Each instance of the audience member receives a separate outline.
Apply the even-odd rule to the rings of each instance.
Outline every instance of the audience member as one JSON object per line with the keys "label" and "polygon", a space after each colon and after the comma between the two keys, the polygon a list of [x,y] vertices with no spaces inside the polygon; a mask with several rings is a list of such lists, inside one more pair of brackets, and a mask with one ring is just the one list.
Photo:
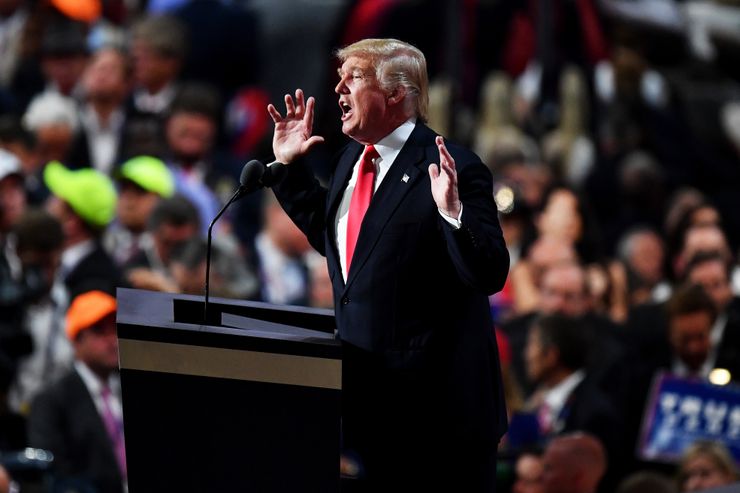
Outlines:
{"label": "audience member", "polygon": [[80,97],[81,89],[79,83],[88,60],[87,40],[87,27],[84,23],[75,21],[62,17],[55,17],[46,26],[42,36],[40,56],[41,69],[44,79],[46,92],[55,92],[62,96],[76,99]]}
{"label": "audience member", "polygon": [[527,394],[532,389],[526,376],[524,350],[532,323],[541,315],[552,315],[557,314],[570,317],[584,317],[584,322],[582,326],[591,342],[587,356],[587,365],[592,376],[602,389],[614,391],[616,386],[621,385],[621,380],[618,374],[618,364],[624,353],[617,326],[607,318],[593,312],[591,308],[591,298],[584,268],[576,262],[566,261],[554,264],[545,270],[542,276],[539,292],[539,302],[538,309],[502,323],[502,329],[508,337],[512,350],[512,369]]}
{"label": "audience member", "polygon": [[[66,298],[70,300],[82,292],[97,289],[114,294],[117,287],[122,286],[120,271],[101,245],[102,234],[114,217],[117,197],[112,181],[100,172],[90,169],[70,170],[57,162],[47,164],[44,173],[45,182],[52,194],[46,208],[61,222],[65,238],[58,279],[66,290]],[[66,309],[66,303],[62,302],[58,305]]]}
{"label": "audience member", "polygon": [[691,259],[686,267],[686,280],[691,283],[700,285],[713,301],[717,315],[711,329],[710,336],[710,343],[709,366],[726,369],[730,371],[733,380],[738,380],[740,372],[740,297],[733,295],[730,280],[730,269],[725,259],[719,252],[700,252]]}
{"label": "audience member", "polygon": [[[220,110],[219,96],[208,86],[190,84],[183,86],[174,102],[166,122],[166,140],[168,151],[166,161],[175,178],[177,192],[187,198],[195,205],[199,212],[203,235],[209,224],[219,211],[222,201],[219,194],[230,193],[237,187],[240,169],[231,161],[222,161],[216,153],[215,142],[217,135]],[[217,231],[228,232],[228,215],[219,221]]]}
{"label": "audience member", "polygon": [[173,17],[162,15],[151,15],[137,20],[130,29],[134,87],[133,92],[127,104],[128,133],[127,140],[130,144],[127,155],[147,154],[162,157],[166,151],[164,144],[164,120],[178,91],[178,79],[186,52],[186,34],[180,21]]}
{"label": "audience member", "polygon": [[11,115],[0,116],[0,148],[9,152],[19,159],[21,166],[21,171],[24,177],[24,184],[29,203],[36,206],[43,204],[49,193],[43,182],[43,168],[46,162],[42,162],[37,147],[37,142],[33,133],[23,127],[18,119]]}
{"label": "audience member", "polygon": [[27,294],[20,265],[15,249],[16,239],[12,230],[18,223],[26,207],[26,203],[19,161],[13,154],[0,149],[0,356],[10,358],[14,366],[19,358],[28,354],[31,350],[31,340],[23,329],[23,307]]}
{"label": "audience member", "polygon": [[668,477],[660,473],[645,470],[636,472],[626,477],[618,486],[616,493],[678,493],[675,483]]}
{"label": "audience member", "polygon": [[544,493],[543,476],[544,472],[542,452],[524,452],[517,457],[515,464],[515,469],[516,479],[511,490],[512,493]]}
{"label": "audience member", "polygon": [[134,288],[171,292],[178,292],[179,288],[172,276],[170,265],[172,255],[176,248],[189,240],[197,237],[200,227],[200,223],[197,211],[193,205],[184,197],[176,195],[170,198],[161,200],[152,211],[147,224],[148,233],[142,240],[140,253],[132,258],[123,268],[128,281]]}
{"label": "audience member", "polygon": [[697,441],[684,452],[678,471],[678,480],[680,491],[685,492],[703,491],[712,488],[740,482],[740,473],[734,460],[725,446],[721,442]]}
{"label": "audience member", "polygon": [[79,128],[79,124],[75,101],[72,99],[53,92],[46,92],[35,97],[31,102],[23,117],[23,124],[25,128],[34,133],[39,160],[44,163],[55,161],[66,163],[74,141],[75,136]]}
{"label": "audience member", "polygon": [[108,493],[125,491],[126,467],[121,406],[120,383],[117,373],[118,365],[118,343],[115,324],[116,302],[112,296],[102,291],[90,291],[81,294],[73,300],[66,317],[66,332],[75,349],[75,367],[59,380],[45,388],[32,403],[28,424],[29,442],[31,446],[49,450],[54,454],[54,489],[61,491],[72,488],[83,491],[91,490]]}
{"label": "audience member", "polygon": [[312,249],[306,237],[295,225],[284,211],[271,192],[267,192],[265,198],[263,230],[255,238],[255,253],[261,288],[261,298],[269,303],[307,305],[310,297],[309,274],[306,256]]}
{"label": "audience member", "polygon": [[[229,248],[222,242],[214,241],[211,247],[211,262],[209,288],[209,295],[238,299],[254,299],[258,297],[258,280],[256,274],[247,268],[247,264],[237,251]],[[176,247],[172,254],[170,264],[170,270],[172,277],[181,293],[203,295],[206,278],[207,246],[206,241],[200,238],[193,238]]]}
{"label": "audience member", "polygon": [[43,210],[30,210],[23,216],[14,230],[16,238],[16,252],[20,262],[27,291],[23,306],[24,313],[23,328],[31,336],[33,343],[33,353],[22,359],[9,394],[9,403],[12,409],[23,414],[28,414],[30,402],[44,384],[56,380],[71,367],[73,359],[73,350],[63,331],[58,329],[58,321],[54,320],[54,316],[64,312],[65,307],[57,307],[51,293],[57,273],[64,243],[64,233],[58,220]]}
{"label": "audience member", "polygon": [[137,156],[123,163],[116,174],[119,188],[119,194],[116,211],[116,218],[106,231],[103,240],[103,244],[118,266],[125,265],[141,252],[148,221],[154,209],[160,200],[171,197],[174,193],[175,188],[173,175],[163,162],[156,158],[149,156]]}
{"label": "audience member", "polygon": [[526,367],[529,380],[537,386],[524,407],[537,415],[541,437],[550,437],[572,431],[587,431],[597,436],[610,452],[612,460],[609,468],[613,474],[620,468],[623,457],[623,423],[607,395],[595,384],[586,367],[587,350],[590,341],[583,320],[559,315],[540,317],[531,327],[525,351]]}
{"label": "audience member", "polygon": [[616,252],[626,271],[629,302],[631,306],[649,302],[663,301],[670,291],[664,271],[665,253],[664,243],[658,232],[648,227],[636,227],[624,233],[617,246]]}
{"label": "audience member", "polygon": [[81,78],[81,83],[83,100],[79,108],[80,128],[70,155],[70,162],[79,167],[91,167],[111,176],[114,167],[120,164],[126,147],[125,138],[126,117],[124,103],[130,89],[130,64],[126,54],[115,48],[102,48],[93,55]]}
{"label": "audience member", "polygon": [[554,438],[547,446],[543,458],[543,481],[545,493],[595,493],[601,490],[600,483],[607,468],[607,461],[606,450],[603,444],[595,437],[586,433],[577,432]]}

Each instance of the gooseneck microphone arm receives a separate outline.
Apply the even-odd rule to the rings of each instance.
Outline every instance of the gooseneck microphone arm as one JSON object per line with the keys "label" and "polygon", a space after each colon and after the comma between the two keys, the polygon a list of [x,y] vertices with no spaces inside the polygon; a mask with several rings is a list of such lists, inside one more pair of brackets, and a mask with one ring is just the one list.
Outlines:
{"label": "gooseneck microphone arm", "polygon": [[245,195],[263,187],[261,180],[265,170],[265,166],[260,162],[256,160],[252,160],[244,165],[240,177],[240,185],[231,197],[214,218],[209,225],[207,233],[207,246],[204,307],[203,320],[203,324],[208,324],[209,287],[212,234],[212,229],[216,222],[223,214],[232,203]]}
{"label": "gooseneck microphone arm", "polygon": [[207,252],[206,263],[205,286],[205,299],[204,306],[203,323],[207,325],[208,317],[209,290],[210,268],[212,235],[213,226],[216,222],[223,214],[230,205],[244,194],[243,188],[239,187],[210,223],[207,233]]}

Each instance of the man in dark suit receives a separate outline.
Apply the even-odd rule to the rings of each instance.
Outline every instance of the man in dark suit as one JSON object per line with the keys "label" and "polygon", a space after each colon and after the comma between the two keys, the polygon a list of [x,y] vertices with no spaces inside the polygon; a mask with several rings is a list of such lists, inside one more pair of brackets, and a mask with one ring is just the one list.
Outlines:
{"label": "man in dark suit", "polygon": [[98,289],[114,294],[117,287],[123,286],[121,275],[110,256],[106,253],[100,242],[103,231],[114,218],[117,196],[112,180],[99,171],[91,169],[70,170],[58,162],[51,162],[45,167],[44,180],[52,194],[46,205],[50,213],[60,221],[65,237],[64,246],[57,275],[65,290],[57,304],[66,310],[69,300],[83,292]]}
{"label": "man in dark suit", "polygon": [[29,442],[31,446],[50,450],[54,455],[54,491],[65,491],[68,487],[78,491],[95,491],[99,493],[119,493],[125,490],[126,465],[123,438],[120,392],[120,383],[117,378],[118,354],[115,320],[116,302],[113,297],[101,291],[90,291],[75,298],[67,314],[66,332],[75,349],[75,367],[58,381],[51,384],[36,397],[32,404],[28,424]]}
{"label": "man in dark suit", "polygon": [[288,164],[286,177],[274,190],[282,206],[319,252],[326,256],[332,282],[338,333],[344,344],[343,375],[343,435],[345,448],[355,451],[366,471],[365,484],[370,491],[445,489],[463,491],[493,491],[496,445],[507,427],[497,350],[487,296],[501,289],[508,271],[508,258],[492,195],[492,175],[472,151],[447,143],[424,124],[428,100],[426,62],[420,50],[397,40],[364,40],[339,50],[339,82],[334,90],[339,96],[343,133],[353,139],[339,154],[327,189],[320,186],[303,159],[312,146],[324,140],[312,134],[314,99],[305,100],[301,89],[285,97],[286,113],[283,117],[272,104],[267,108],[275,124],[273,148],[277,161]]}
{"label": "man in dark suit", "polygon": [[537,318],[529,331],[525,354],[525,358],[528,377],[538,387],[525,406],[537,416],[540,434],[544,440],[566,432],[586,431],[595,435],[609,451],[610,463],[605,481],[612,487],[624,462],[625,452],[622,436],[624,430],[622,421],[610,399],[601,389],[586,365],[588,352],[594,338],[589,332],[586,319],[568,317],[556,314]]}

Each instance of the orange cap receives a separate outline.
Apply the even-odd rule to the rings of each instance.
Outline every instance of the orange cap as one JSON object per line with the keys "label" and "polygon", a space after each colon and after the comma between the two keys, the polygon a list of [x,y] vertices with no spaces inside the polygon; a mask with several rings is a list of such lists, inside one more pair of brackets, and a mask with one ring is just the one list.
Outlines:
{"label": "orange cap", "polygon": [[114,297],[102,291],[95,290],[83,293],[74,298],[67,312],[66,319],[66,332],[69,339],[74,340],[80,332],[93,326],[107,316],[116,312],[116,301]]}
{"label": "orange cap", "polygon": [[85,22],[92,22],[98,19],[101,14],[101,0],[51,0],[51,3],[62,13],[72,19]]}

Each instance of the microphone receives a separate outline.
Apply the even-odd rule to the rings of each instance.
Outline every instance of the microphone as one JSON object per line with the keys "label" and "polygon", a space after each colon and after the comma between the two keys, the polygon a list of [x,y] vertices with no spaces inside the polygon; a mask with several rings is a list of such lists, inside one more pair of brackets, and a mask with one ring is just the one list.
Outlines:
{"label": "microphone", "polygon": [[264,172],[260,180],[260,184],[264,187],[268,188],[280,182],[284,178],[287,173],[287,165],[277,161],[273,161],[264,167]]}
{"label": "microphone", "polygon": [[257,160],[251,160],[245,164],[241,171],[239,181],[240,185],[237,191],[237,197],[233,200],[236,200],[262,187],[261,180],[265,172],[266,168],[264,164]]}
{"label": "microphone", "polygon": [[207,233],[207,246],[204,308],[203,321],[204,325],[208,323],[209,284],[210,272],[210,266],[212,235],[212,229],[216,222],[233,202],[256,190],[260,189],[265,186],[261,181],[266,169],[263,163],[257,160],[251,160],[245,164],[240,174],[240,185],[231,197],[214,218],[209,225]]}

